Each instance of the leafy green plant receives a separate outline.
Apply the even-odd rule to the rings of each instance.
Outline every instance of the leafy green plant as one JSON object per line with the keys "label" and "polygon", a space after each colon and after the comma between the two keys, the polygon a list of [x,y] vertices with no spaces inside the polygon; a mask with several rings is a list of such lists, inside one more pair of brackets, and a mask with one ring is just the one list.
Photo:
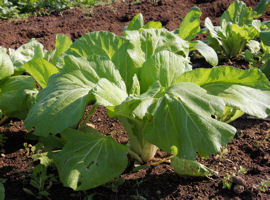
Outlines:
{"label": "leafy green plant", "polygon": [[199,40],[192,40],[201,32],[200,23],[201,10],[197,7],[196,6],[192,8],[191,8],[184,18],[179,27],[175,32],[179,37],[185,40],[189,41],[190,51],[197,51],[205,58],[207,62],[213,66],[219,65],[218,64],[218,58],[216,53],[214,49],[213,49],[204,42]]}
{"label": "leafy green plant", "polygon": [[[36,98],[38,91],[35,80],[41,88],[46,87],[49,78],[53,73],[58,73],[60,69],[56,68],[57,58],[59,57],[68,49],[72,42],[66,35],[58,34],[56,38],[56,43],[54,51],[49,50],[49,51],[43,49],[43,45],[34,39],[31,40],[17,49],[9,49],[9,53],[7,53],[7,49],[0,47],[0,102],[1,118],[0,124],[1,124],[10,117],[15,117],[20,119],[24,119],[32,105],[35,104]],[[20,75],[25,72],[31,75]]]}
{"label": "leafy green plant", "polygon": [[223,189],[228,189],[230,190],[232,186],[233,182],[232,180],[234,177],[234,179],[240,175],[246,174],[247,173],[246,169],[241,166],[240,166],[239,170],[236,171],[238,172],[230,173],[226,172],[225,175],[222,180],[219,180],[219,183],[223,183],[222,184]]}
{"label": "leafy green plant", "polygon": [[[205,43],[199,40],[191,41],[192,40],[200,33],[200,21],[201,11],[198,7],[194,7],[189,10],[189,11],[183,20],[178,29],[173,32],[182,39],[183,39],[189,42],[189,51],[191,52],[198,51],[206,60],[209,63],[213,66],[216,66],[218,63],[218,58],[216,52],[209,46]],[[128,26],[124,27],[124,33],[125,35],[125,31],[137,30],[150,29],[154,28],[155,29],[159,29],[163,28],[161,22],[152,22],[154,21],[148,22],[145,26],[144,23],[143,17],[141,13],[140,13],[133,17],[133,18],[129,24]]]}
{"label": "leafy green plant", "polygon": [[[35,98],[36,94],[37,94],[36,85],[33,79],[29,76],[15,75],[16,74],[22,74],[21,68],[22,64],[34,54],[34,49],[38,46],[36,46],[36,41],[32,40],[27,44],[16,50],[10,50],[8,55],[5,48],[0,48],[0,94],[0,110],[2,110],[3,119],[7,119],[7,117],[5,116],[23,118],[26,116],[27,112]],[[27,45],[31,49],[26,50]],[[4,122],[2,119],[1,122]]]}
{"label": "leafy green plant", "polygon": [[5,19],[13,17],[27,16],[37,14],[49,14],[51,10],[55,10],[60,11],[66,9],[76,7],[74,6],[87,7],[94,6],[97,2],[97,0],[2,0],[4,1],[0,1],[0,18]]}
{"label": "leafy green plant", "polygon": [[19,11],[18,12],[17,6],[13,5],[13,3],[7,0],[3,0],[1,1],[0,2],[0,18],[5,19],[11,18],[12,17],[17,16]]}
{"label": "leafy green plant", "polygon": [[[154,156],[157,148],[172,154],[171,165],[179,175],[206,176],[214,172],[196,161],[196,151],[200,156],[205,157],[219,151],[221,147],[229,142],[233,137],[236,131],[231,125],[216,120],[211,116],[221,116],[226,106],[234,107],[246,113],[263,118],[267,117],[270,111],[270,83],[263,73],[259,69],[241,70],[227,66],[221,66],[208,69],[203,68],[192,70],[189,64],[189,43],[178,36],[162,28],[156,29],[125,30],[125,37],[117,36],[109,32],[100,31],[86,34],[73,43],[57,63],[63,69],[49,78],[47,86],[38,94],[37,102],[31,109],[25,121],[25,126],[28,130],[35,126],[34,134],[43,137],[47,137],[60,133],[64,147],[47,154],[57,167],[60,178],[64,185],[77,190],[86,190],[106,183],[119,176],[127,166],[127,154],[141,162],[150,161]],[[82,122],[85,109],[88,104],[95,104],[89,116],[93,113],[98,104],[107,107],[109,116],[116,117],[121,121],[129,136],[129,143],[125,145],[117,143],[110,137],[101,135],[97,130],[86,126],[88,117]]]}
{"label": "leafy green plant", "polygon": [[33,196],[38,199],[49,199],[49,197],[50,193],[48,191],[52,186],[56,179],[54,176],[54,174],[49,174],[47,173],[47,169],[44,165],[38,164],[40,165],[35,166],[33,170],[33,172],[31,176],[30,185],[34,187],[37,191],[37,192],[31,189],[25,188],[23,188],[24,192]]}
{"label": "leafy green plant", "polygon": [[209,33],[208,43],[218,52],[228,58],[240,56],[242,52],[250,41],[258,38],[261,30],[262,23],[258,20],[253,20],[256,18],[261,16],[263,11],[265,11],[270,4],[259,3],[257,7],[253,10],[249,7],[247,7],[245,3],[237,0],[231,4],[227,10],[222,14],[220,21],[220,26],[214,26],[209,18],[205,18],[205,24],[206,28]]}
{"label": "leafy green plant", "polygon": [[266,193],[270,185],[270,181],[268,181],[264,180],[264,182],[263,180],[259,186],[258,184],[258,188],[257,186],[259,192],[265,193],[265,191]]}

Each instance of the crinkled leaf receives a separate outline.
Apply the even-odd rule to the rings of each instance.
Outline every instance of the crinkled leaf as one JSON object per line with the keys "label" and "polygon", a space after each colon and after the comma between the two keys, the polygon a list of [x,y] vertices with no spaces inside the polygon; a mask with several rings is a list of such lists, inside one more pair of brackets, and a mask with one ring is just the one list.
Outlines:
{"label": "crinkled leaf", "polygon": [[63,150],[53,156],[55,162],[60,176],[60,178],[64,185],[70,187],[75,190],[87,190],[98,186],[104,184],[109,181],[118,176],[124,171],[127,165],[127,156],[128,148],[125,146],[114,141],[112,138],[96,134],[96,131],[88,132],[90,131],[85,132],[69,129],[68,129],[62,133],[68,140],[67,144],[64,146]]}
{"label": "crinkled leaf", "polygon": [[226,66],[220,67],[222,66],[209,69],[196,69],[190,72],[187,72],[178,78],[177,82],[191,82],[195,83],[205,89],[210,94],[221,97],[226,103],[229,106],[238,108],[244,112],[258,117],[265,118],[270,112],[270,84],[268,80],[264,74],[258,69],[242,70],[232,67]]}
{"label": "crinkled leaf", "polygon": [[89,93],[96,85],[101,78],[105,78],[117,85],[120,86],[124,84],[118,71],[112,62],[104,57],[97,56],[87,59],[83,57],[79,58],[72,56],[66,56],[64,60],[65,65],[61,72],[61,73],[53,75],[49,80],[47,87],[40,92],[37,103],[30,111],[24,125],[27,128],[35,127],[35,134],[46,136],[50,133],[56,134],[69,127],[76,126],[83,115],[87,104],[89,101]]}
{"label": "crinkled leaf", "polygon": [[250,50],[252,54],[258,54],[260,51],[260,43],[258,41],[254,40],[249,40],[247,45]]}
{"label": "crinkled leaf", "polygon": [[213,66],[216,66],[218,63],[218,57],[214,49],[209,46],[205,43],[201,41],[197,40],[196,41],[192,41],[191,44],[192,48],[193,48],[199,51],[200,54],[205,58],[207,62]]}
{"label": "crinkled leaf", "polygon": [[24,75],[25,76],[14,76],[10,77],[2,82],[1,81],[0,88],[0,109],[7,115],[11,117],[17,117],[21,119],[23,119],[26,115],[28,111],[30,105],[28,103],[28,98],[32,95],[36,94],[36,85],[32,77]]}
{"label": "crinkled leaf", "polygon": [[[110,32],[100,31],[98,32],[94,32],[86,34],[72,44],[70,48],[66,53],[72,55],[79,57],[83,56],[88,57],[95,55],[103,56],[109,59],[114,63],[116,68],[118,69],[121,75],[127,86],[128,90],[131,86],[133,76],[136,70],[129,56],[127,49],[131,50],[132,48],[130,42],[126,39],[122,37],[116,35]],[[136,51],[133,51],[132,54],[136,54]],[[135,55],[136,59],[138,57]]]}
{"label": "crinkled leaf", "polygon": [[210,176],[214,174],[216,174],[218,173],[214,171],[198,162],[193,160],[188,160],[177,157],[174,157],[171,162],[171,167],[173,167],[175,172],[179,175],[188,176],[200,176],[198,177],[205,176]]}
{"label": "crinkled leaf", "polygon": [[166,88],[170,86],[175,79],[185,72],[191,70],[191,65],[189,65],[188,60],[183,57],[171,52],[167,51],[160,51],[147,60],[146,61],[141,69],[140,68],[139,78],[141,86],[141,91],[144,92],[148,89],[148,87],[152,85],[154,82],[159,81],[161,85],[162,86]]}
{"label": "crinkled leaf", "polygon": [[233,2],[229,7],[222,15],[220,21],[221,22],[224,20],[228,21],[226,22],[231,22],[240,26],[247,25],[251,24],[251,23],[253,19],[253,12],[251,7],[247,7],[245,3],[237,0]]}
{"label": "crinkled leaf", "polygon": [[20,72],[24,70],[20,68],[24,63],[34,58],[41,58],[44,56],[43,53],[43,45],[36,40],[35,39],[31,39],[29,42],[21,46],[17,49],[16,50],[12,49],[9,49],[9,54],[14,66],[16,69],[16,71]]}
{"label": "crinkled leaf", "polygon": [[179,157],[190,160],[196,160],[196,152],[197,152],[204,157],[219,151],[222,145],[224,145],[232,139],[236,130],[231,126],[225,123],[220,122],[212,118],[211,115],[222,113],[224,107],[224,103],[220,98],[207,94],[207,91],[193,83],[180,83],[173,86],[167,90],[165,95],[159,99],[159,102],[156,106],[152,121],[147,125],[144,131],[146,139],[151,143],[159,147],[166,152],[170,152],[172,146],[176,146],[178,149],[178,153]]}
{"label": "crinkled leaf", "polygon": [[59,69],[52,64],[42,58],[35,58],[24,64],[23,67],[38,83],[42,88],[45,88],[47,85],[49,77],[54,74],[59,72]]}
{"label": "crinkled leaf", "polygon": [[263,25],[261,21],[259,20],[254,20],[252,21],[252,25],[259,33],[261,30]]}
{"label": "crinkled leaf", "polygon": [[0,80],[1,80],[12,75],[14,73],[14,69],[12,61],[11,61],[9,56],[6,52],[6,49],[1,47],[0,48]]}
{"label": "crinkled leaf", "polygon": [[254,9],[255,13],[253,13],[254,17],[259,18],[257,17],[261,17],[268,8],[270,5],[270,0],[260,0],[260,1],[256,6]]}
{"label": "crinkled leaf", "polygon": [[178,35],[179,37],[185,40],[191,41],[200,31],[200,17],[202,13],[200,9],[197,7],[195,6],[191,8],[184,18],[179,28]]}

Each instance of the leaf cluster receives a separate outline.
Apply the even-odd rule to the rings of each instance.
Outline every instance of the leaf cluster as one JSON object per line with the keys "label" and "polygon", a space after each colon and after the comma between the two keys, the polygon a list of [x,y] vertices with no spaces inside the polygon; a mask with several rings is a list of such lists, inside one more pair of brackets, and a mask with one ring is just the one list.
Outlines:
{"label": "leaf cluster", "polygon": [[270,4],[269,1],[265,0],[260,1],[253,11],[251,7],[247,7],[245,3],[241,1],[235,0],[229,7],[222,15],[220,19],[220,26],[214,26],[208,16],[205,20],[206,29],[203,30],[209,33],[209,37],[207,41],[209,45],[215,49],[221,55],[227,58],[239,57],[248,46],[249,48],[248,52],[245,52],[246,56],[247,57],[258,52],[258,45],[251,41],[258,40],[261,33],[269,28],[265,24],[255,18],[261,17]]}

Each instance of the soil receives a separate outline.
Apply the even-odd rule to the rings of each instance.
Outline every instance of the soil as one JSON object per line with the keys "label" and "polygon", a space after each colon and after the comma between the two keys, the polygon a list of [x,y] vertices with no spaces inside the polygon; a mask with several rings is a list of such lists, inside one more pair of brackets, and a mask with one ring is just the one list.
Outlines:
{"label": "soil", "polygon": [[[85,199],[93,195],[95,199],[227,199],[270,199],[270,192],[269,187],[264,193],[261,186],[262,181],[270,181],[270,122],[266,120],[255,119],[248,116],[244,116],[232,123],[238,130],[234,139],[226,146],[222,152],[204,159],[198,158],[201,163],[219,172],[218,176],[207,178],[181,177],[175,174],[169,164],[165,163],[135,172],[128,170],[113,182],[88,191],[76,192],[62,186],[54,169],[49,169],[48,173],[53,174],[58,181],[54,181],[52,187],[48,190],[49,194],[48,199]],[[9,48],[17,48],[32,38],[39,40],[46,49],[53,49],[56,33],[64,33],[74,40],[88,32],[102,30],[106,30],[121,35],[123,27],[139,12],[143,14],[145,21],[161,21],[164,26],[170,30],[176,29],[187,12],[192,6],[199,6],[202,11],[202,27],[205,17],[210,17],[214,24],[218,23],[219,18],[233,0],[159,0],[143,1],[125,1],[104,6],[99,6],[89,10],[72,9],[59,12],[52,12],[47,16],[35,16],[18,20],[0,20],[0,45]],[[25,147],[23,143],[34,144],[29,138],[30,133],[23,128],[23,122],[13,119],[0,126],[0,133],[6,137],[5,150],[0,157],[0,178],[5,178],[6,200],[14,200],[33,199],[33,197],[24,192],[23,188],[31,189],[38,198],[38,193],[30,184],[30,177],[33,166],[32,151]],[[105,108],[99,107],[96,113],[88,123],[95,127],[105,134],[110,135],[118,142],[124,143],[128,141],[127,134],[117,119],[112,119],[107,116]],[[227,176],[236,174],[240,167],[245,169],[247,173],[236,175],[228,181],[232,183],[231,189],[225,188],[223,182]],[[237,61],[232,61],[234,65],[240,68],[247,68],[247,62]],[[253,7],[257,4],[259,0],[245,0],[246,4]],[[261,20],[270,20],[270,10],[268,10]],[[156,158],[167,156],[163,152],[158,151]],[[207,65],[202,61],[201,66]]]}

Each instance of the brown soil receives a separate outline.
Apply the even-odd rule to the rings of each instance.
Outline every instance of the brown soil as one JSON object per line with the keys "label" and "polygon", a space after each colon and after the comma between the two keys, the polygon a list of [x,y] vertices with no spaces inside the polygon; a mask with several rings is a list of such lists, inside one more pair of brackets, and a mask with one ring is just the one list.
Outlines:
{"label": "brown soil", "polygon": [[[58,180],[49,191],[49,199],[82,199],[91,194],[95,195],[95,199],[224,199],[270,199],[270,191],[263,192],[259,190],[260,183],[266,180],[270,181],[270,139],[269,135],[270,125],[269,121],[249,119],[245,116],[232,123],[238,130],[237,134],[223,152],[204,159],[199,159],[203,164],[219,172],[219,175],[211,179],[205,178],[181,177],[176,175],[167,163],[135,172],[126,171],[121,177],[126,182],[118,187],[111,183],[85,192],[75,192],[62,186]],[[187,12],[193,6],[199,6],[203,12],[202,19],[202,26],[205,17],[210,17],[216,24],[221,15],[233,0],[162,0],[160,1],[141,1],[137,3],[127,1],[106,6],[100,6],[88,11],[83,12],[78,9],[68,10],[58,13],[54,12],[49,16],[36,17],[20,20],[0,20],[0,45],[9,48],[16,48],[25,43],[32,38],[36,38],[44,44],[45,48],[50,49],[54,48],[55,34],[60,33],[66,33],[73,41],[85,33],[100,30],[107,30],[122,35],[122,29],[132,18],[135,14],[142,12],[146,21],[161,21],[164,26],[170,30],[176,29]],[[36,192],[29,184],[32,166],[31,152],[24,150],[23,142],[33,143],[28,138],[29,133],[23,128],[23,121],[14,120],[0,126],[0,133],[7,137],[4,154],[0,156],[0,178],[5,178],[6,200],[34,199],[23,191],[23,188],[29,188]],[[100,107],[89,123],[105,134],[109,134],[118,141],[124,143],[128,141],[127,135],[117,119],[111,119],[107,117],[105,109]],[[232,174],[237,172],[241,166],[247,170],[247,174],[242,174],[232,180],[232,189],[223,188],[222,180],[227,173]],[[246,0],[247,5],[254,7],[259,0]],[[246,64],[242,62],[234,62],[241,68],[246,68]],[[270,20],[269,10],[261,19]],[[164,153],[158,152],[157,157],[163,157]],[[54,169],[48,173],[55,173]]]}

